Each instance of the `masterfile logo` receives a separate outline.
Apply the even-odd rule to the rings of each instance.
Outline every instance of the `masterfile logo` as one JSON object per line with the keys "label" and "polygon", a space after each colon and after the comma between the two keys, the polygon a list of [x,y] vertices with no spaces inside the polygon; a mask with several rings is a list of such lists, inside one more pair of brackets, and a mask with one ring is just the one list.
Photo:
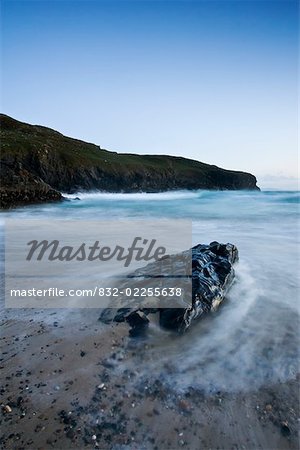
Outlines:
{"label": "masterfile logo", "polygon": [[149,299],[155,300],[164,299],[164,305],[168,298],[172,300],[180,298],[191,299],[191,261],[188,253],[185,253],[184,264],[180,258],[183,252],[187,252],[192,246],[192,222],[186,220],[120,221],[79,221],[58,220],[50,222],[43,220],[8,220],[5,224],[5,289],[6,307],[23,308],[84,308],[88,307],[99,308],[106,307],[119,308],[121,299],[149,304]]}
{"label": "masterfile logo", "polygon": [[155,238],[150,240],[139,237],[135,237],[131,245],[127,248],[117,244],[114,248],[105,245],[101,246],[98,240],[91,245],[89,245],[84,242],[75,247],[61,244],[59,240],[50,241],[46,240],[39,241],[33,240],[26,244],[31,247],[25,260],[30,261],[35,257],[39,262],[45,257],[50,261],[58,260],[67,262],[75,260],[78,261],[98,261],[108,261],[114,259],[118,261],[124,261],[124,267],[129,267],[133,259],[137,261],[144,261],[148,262],[152,260],[158,261],[162,256],[166,254],[166,248],[162,246],[156,246],[157,242]]}

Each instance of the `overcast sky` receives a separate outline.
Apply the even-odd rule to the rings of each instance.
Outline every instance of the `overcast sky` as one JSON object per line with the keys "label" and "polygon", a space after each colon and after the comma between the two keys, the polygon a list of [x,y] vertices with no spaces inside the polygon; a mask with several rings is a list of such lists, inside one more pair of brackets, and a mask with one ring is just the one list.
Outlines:
{"label": "overcast sky", "polygon": [[3,0],[2,5],[2,111],[22,121],[48,126],[70,136],[96,143],[105,148],[121,152],[154,153],[180,155],[228,168],[249,171],[255,174],[262,183],[290,185],[297,174],[297,74],[298,14],[296,1],[243,1],[127,1]]}

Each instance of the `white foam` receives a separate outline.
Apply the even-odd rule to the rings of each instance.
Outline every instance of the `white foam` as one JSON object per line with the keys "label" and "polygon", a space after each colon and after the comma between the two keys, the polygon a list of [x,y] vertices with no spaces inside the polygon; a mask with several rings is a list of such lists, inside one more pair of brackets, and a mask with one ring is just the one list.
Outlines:
{"label": "white foam", "polygon": [[77,197],[83,200],[101,200],[118,201],[122,200],[127,201],[154,201],[165,201],[197,198],[205,191],[192,191],[183,190],[179,191],[169,191],[157,193],[147,193],[143,192],[137,193],[121,193],[93,192],[80,192],[73,194],[63,194],[66,198],[73,199]]}

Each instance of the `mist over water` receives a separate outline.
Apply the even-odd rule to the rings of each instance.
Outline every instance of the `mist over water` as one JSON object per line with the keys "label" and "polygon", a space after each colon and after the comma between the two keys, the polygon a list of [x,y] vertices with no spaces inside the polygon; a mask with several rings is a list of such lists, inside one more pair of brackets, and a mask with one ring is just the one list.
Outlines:
{"label": "mist over water", "polygon": [[[0,219],[11,218],[19,219],[30,218],[102,220],[176,218],[193,220],[193,243],[208,243],[214,240],[233,243],[238,247],[240,260],[236,267],[236,280],[227,298],[218,311],[195,323],[185,335],[178,337],[153,325],[150,329],[148,358],[141,362],[138,355],[118,369],[131,368],[137,372],[141,380],[151,373],[179,389],[185,389],[191,386],[198,387],[207,391],[251,389],[269,382],[276,382],[294,378],[298,371],[299,315],[299,257],[297,249],[299,242],[299,192],[291,191],[247,192],[178,191],[155,194],[127,194],[81,193],[67,197],[71,199],[78,197],[82,200],[72,200],[58,204],[38,205],[1,213]],[[62,315],[67,318],[69,311],[62,311]],[[20,310],[14,314],[23,314]]]}

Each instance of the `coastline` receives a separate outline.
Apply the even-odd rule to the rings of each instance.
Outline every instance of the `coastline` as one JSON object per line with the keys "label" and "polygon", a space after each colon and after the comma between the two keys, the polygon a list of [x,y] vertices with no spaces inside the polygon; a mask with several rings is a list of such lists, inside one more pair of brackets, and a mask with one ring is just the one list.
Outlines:
{"label": "coastline", "polygon": [[[2,309],[1,371],[4,382],[1,393],[1,446],[8,449],[27,448],[31,450],[99,448],[115,450],[190,449],[262,449],[273,450],[298,449],[299,381],[297,375],[297,326],[299,322],[295,303],[297,282],[290,265],[296,254],[296,221],[298,194],[242,192],[200,192],[165,194],[135,194],[133,203],[129,194],[120,202],[120,194],[103,196],[89,194],[80,201],[35,206],[2,213],[2,218],[64,220],[85,218],[92,220],[104,218],[109,215],[111,219],[159,217],[176,218],[179,210],[182,217],[193,217],[195,242],[207,242],[217,237],[228,243],[232,239],[240,251],[240,261],[237,267],[237,281],[217,313],[199,322],[184,335],[178,338],[158,332],[154,340],[129,340],[127,324],[105,325],[98,321],[100,310],[22,310]],[[203,387],[197,385],[203,377]]]}
{"label": "coastline", "polygon": [[54,130],[41,126],[24,123],[14,119],[4,114],[0,114],[0,126],[1,148],[0,173],[1,178],[0,195],[0,208],[7,208],[11,206],[49,201],[62,201],[62,192],[74,193],[81,190],[87,192],[95,190],[101,190],[107,192],[160,192],[170,190],[190,189],[233,190],[258,190],[255,176],[246,172],[223,169],[214,165],[183,157],[166,155],[144,155],[129,153],[119,153],[102,149],[100,146],[65,136]]}
{"label": "coastline", "polygon": [[300,331],[299,225],[300,183],[298,159],[298,110],[295,106],[298,90],[299,22],[298,1],[164,1],[5,1],[1,5],[3,46],[2,107],[0,114],[0,372],[0,450],[300,450]]}

